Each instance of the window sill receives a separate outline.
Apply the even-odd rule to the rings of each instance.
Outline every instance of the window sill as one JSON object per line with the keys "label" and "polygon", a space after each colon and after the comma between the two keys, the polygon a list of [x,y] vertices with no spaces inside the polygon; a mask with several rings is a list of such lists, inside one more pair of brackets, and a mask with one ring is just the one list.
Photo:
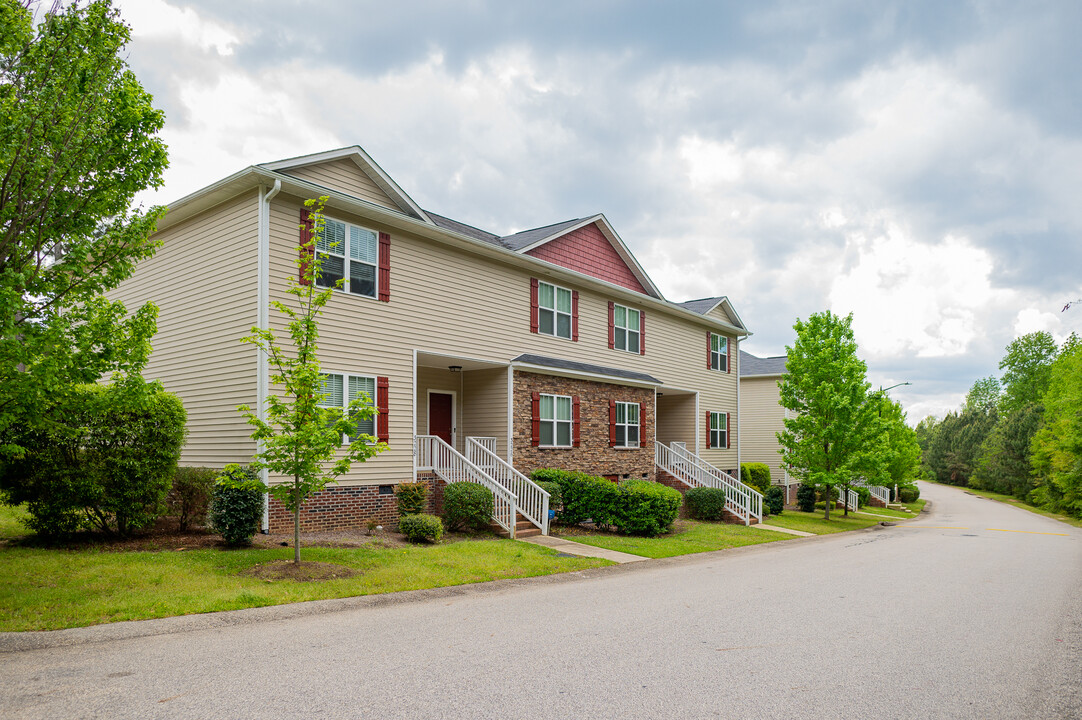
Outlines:
{"label": "window sill", "polygon": [[570,450],[575,449],[573,445],[566,446],[544,445],[537,445],[535,449],[541,449]]}
{"label": "window sill", "polygon": [[637,450],[641,450],[643,446],[639,445],[637,446],[612,446],[611,449],[621,451]]}

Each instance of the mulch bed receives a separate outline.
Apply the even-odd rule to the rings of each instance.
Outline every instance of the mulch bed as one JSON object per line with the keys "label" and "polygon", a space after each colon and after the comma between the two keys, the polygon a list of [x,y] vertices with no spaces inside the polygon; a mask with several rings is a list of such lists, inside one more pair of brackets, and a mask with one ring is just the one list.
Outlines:
{"label": "mulch bed", "polygon": [[259,564],[240,574],[269,581],[288,580],[303,582],[321,581],[351,577],[361,574],[358,570],[341,565],[321,562],[303,561],[298,565],[291,560],[278,560]]}

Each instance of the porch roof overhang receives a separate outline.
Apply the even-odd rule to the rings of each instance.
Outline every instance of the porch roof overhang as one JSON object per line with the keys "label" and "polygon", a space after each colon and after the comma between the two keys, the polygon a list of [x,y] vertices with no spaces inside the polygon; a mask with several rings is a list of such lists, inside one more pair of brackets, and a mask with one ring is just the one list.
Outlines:
{"label": "porch roof overhang", "polygon": [[655,388],[663,385],[662,381],[648,374],[617,368],[613,368],[568,360],[530,354],[523,354],[512,359],[511,364],[513,368],[544,374],[564,376],[622,385]]}

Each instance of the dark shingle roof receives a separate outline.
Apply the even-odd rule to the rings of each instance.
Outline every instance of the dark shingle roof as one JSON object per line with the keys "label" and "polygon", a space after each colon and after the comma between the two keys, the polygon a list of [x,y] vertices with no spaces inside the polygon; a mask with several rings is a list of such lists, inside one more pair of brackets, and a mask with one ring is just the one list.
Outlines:
{"label": "dark shingle roof", "polygon": [[459,233],[494,245],[507,247],[500,240],[499,236],[435,213],[426,209],[425,212],[432,220],[439,227]]}
{"label": "dark shingle roof", "polygon": [[741,350],[739,368],[741,377],[780,375],[786,374],[787,356],[779,356],[764,358],[759,358]]}
{"label": "dark shingle roof", "polygon": [[522,354],[511,361],[520,362],[543,367],[589,373],[619,379],[631,380],[658,385],[664,384],[661,381],[647,374],[622,369],[606,367],[573,361],[530,354]]}
{"label": "dark shingle roof", "polygon": [[704,315],[712,310],[720,302],[725,298],[723,297],[713,297],[676,303],[676,304],[688,310]]}
{"label": "dark shingle roof", "polygon": [[560,232],[569,227],[582,222],[582,219],[573,219],[546,226],[527,230],[514,234],[502,237],[501,241],[509,248],[517,251],[547,237]]}

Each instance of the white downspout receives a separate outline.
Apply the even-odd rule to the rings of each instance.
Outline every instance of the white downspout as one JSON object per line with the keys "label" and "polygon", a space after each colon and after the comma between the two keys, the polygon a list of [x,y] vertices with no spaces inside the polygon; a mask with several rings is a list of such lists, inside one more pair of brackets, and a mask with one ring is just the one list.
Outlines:
{"label": "white downspout", "polygon": [[[257,295],[258,328],[265,330],[269,328],[269,304],[270,202],[281,190],[281,179],[275,179],[273,187],[269,192],[265,192],[265,188],[260,185],[258,206]],[[265,407],[268,394],[269,376],[268,360],[262,350],[257,348],[257,415],[261,420],[265,420]],[[269,533],[269,495],[264,494],[263,511],[261,529],[264,534]],[[268,481],[268,473],[265,468],[261,473],[261,480],[265,485]],[[257,452],[263,451],[263,443],[260,439],[257,443]]]}

